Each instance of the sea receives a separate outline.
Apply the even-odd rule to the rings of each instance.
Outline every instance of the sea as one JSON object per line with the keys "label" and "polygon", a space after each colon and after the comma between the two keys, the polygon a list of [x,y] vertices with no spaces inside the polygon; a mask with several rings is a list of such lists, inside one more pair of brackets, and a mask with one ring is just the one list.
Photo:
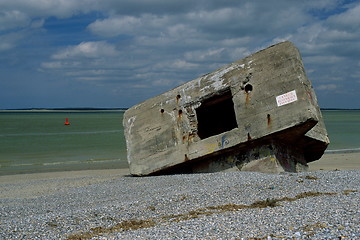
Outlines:
{"label": "sea", "polygon": [[[27,173],[61,171],[103,169],[115,169],[128,167],[124,131],[122,124],[124,110],[108,111],[43,111],[0,111],[0,175],[22,174]],[[328,147],[326,154],[341,152],[360,152],[360,110],[323,110],[322,112],[331,143]],[[67,119],[70,125],[64,125]]]}
{"label": "sea", "polygon": [[[117,111],[10,111],[0,111],[0,175],[4,175],[26,173],[78,170],[107,169],[123,168],[127,167],[126,147],[122,123],[124,111]],[[67,118],[69,125],[64,125]]]}

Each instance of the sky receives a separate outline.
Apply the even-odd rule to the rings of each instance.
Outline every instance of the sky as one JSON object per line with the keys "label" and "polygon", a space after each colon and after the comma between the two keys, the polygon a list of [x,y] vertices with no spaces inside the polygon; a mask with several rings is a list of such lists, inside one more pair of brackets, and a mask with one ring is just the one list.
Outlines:
{"label": "sky", "polygon": [[95,107],[110,108],[130,107],[147,99],[163,93],[180,85],[272,45],[284,41],[292,41],[300,51],[308,78],[312,81],[321,108],[360,108],[360,0],[216,0],[79,0],[0,0],[0,109],[31,108]]}

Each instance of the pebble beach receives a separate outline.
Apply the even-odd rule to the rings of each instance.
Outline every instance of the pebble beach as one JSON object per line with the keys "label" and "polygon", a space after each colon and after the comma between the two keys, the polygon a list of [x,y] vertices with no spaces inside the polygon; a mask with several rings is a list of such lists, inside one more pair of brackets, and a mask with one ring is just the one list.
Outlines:
{"label": "pebble beach", "polygon": [[360,239],[360,162],[359,153],[351,154],[327,154],[320,160],[310,164],[310,172],[271,174],[252,172],[228,172],[140,177],[130,177],[128,169],[121,169],[10,175],[0,177],[0,239]]}

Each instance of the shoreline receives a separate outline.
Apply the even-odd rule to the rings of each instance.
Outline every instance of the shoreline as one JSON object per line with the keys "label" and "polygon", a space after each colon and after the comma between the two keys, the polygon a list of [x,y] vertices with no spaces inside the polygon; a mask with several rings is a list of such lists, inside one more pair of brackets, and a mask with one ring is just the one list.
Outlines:
{"label": "shoreline", "polygon": [[[32,198],[52,194],[58,191],[96,184],[114,179],[124,178],[131,176],[128,168],[118,168],[116,169],[79,170],[73,171],[43,172],[37,173],[16,174],[10,175],[4,175],[0,176],[0,192],[2,192],[0,199],[5,198]],[[360,170],[360,153],[335,153],[333,154],[324,154],[320,160],[309,163],[309,172],[322,171],[351,170]],[[34,183],[27,187],[23,187],[29,183]],[[11,185],[11,188],[6,186]]]}
{"label": "shoreline", "polygon": [[[313,162],[308,163],[309,167],[309,171],[324,170],[351,170],[360,169],[360,151],[355,151],[356,149],[351,151],[339,150],[332,150],[325,153],[320,159]],[[18,179],[29,178],[38,178],[42,176],[43,178],[50,177],[55,177],[57,178],[61,176],[64,177],[77,175],[78,176],[92,176],[97,175],[101,176],[109,174],[113,174],[130,175],[129,168],[127,167],[114,168],[110,168],[106,167],[107,168],[82,169],[70,170],[70,169],[55,171],[57,170],[53,170],[47,171],[45,170],[33,172],[21,172],[17,173],[5,174],[0,175],[0,181],[13,176],[17,176]]]}

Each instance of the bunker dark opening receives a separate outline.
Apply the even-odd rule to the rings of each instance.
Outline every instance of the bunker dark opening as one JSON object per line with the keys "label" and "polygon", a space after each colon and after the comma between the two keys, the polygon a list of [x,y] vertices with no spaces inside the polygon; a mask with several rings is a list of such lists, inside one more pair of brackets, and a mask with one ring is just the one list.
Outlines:
{"label": "bunker dark opening", "polygon": [[234,108],[234,104],[232,100],[232,95],[230,89],[223,94],[212,97],[203,101],[200,107],[196,109],[197,118],[198,122],[198,134],[201,140],[233,129],[238,127],[235,114]]}

